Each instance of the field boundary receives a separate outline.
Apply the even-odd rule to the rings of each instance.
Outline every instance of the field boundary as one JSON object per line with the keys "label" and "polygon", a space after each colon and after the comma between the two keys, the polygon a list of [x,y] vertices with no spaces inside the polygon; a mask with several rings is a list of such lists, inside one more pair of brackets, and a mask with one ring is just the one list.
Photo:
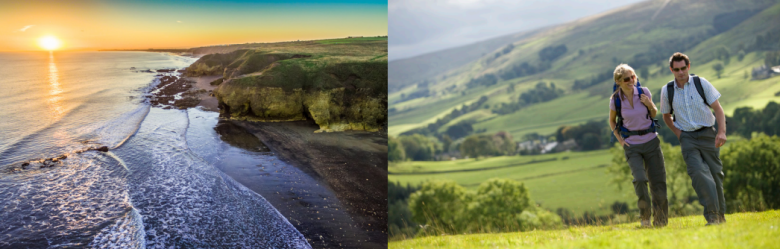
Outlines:
{"label": "field boundary", "polygon": [[[559,175],[568,174],[577,172],[590,170],[594,169],[607,167],[606,163],[592,167],[579,169],[560,172],[544,174],[540,175],[527,177],[523,178],[512,179],[512,180],[521,181],[547,177]],[[466,187],[470,187],[477,186],[481,183],[476,183],[474,184],[465,184],[462,186]]]}
{"label": "field boundary", "polygon": [[388,175],[414,175],[437,174],[450,173],[467,172],[480,171],[496,169],[505,168],[516,167],[528,165],[532,164],[545,162],[554,161],[558,160],[557,156],[556,158],[545,159],[537,160],[533,160],[529,162],[525,162],[523,163],[500,166],[490,167],[485,168],[467,169],[458,170],[438,171],[416,172],[401,172],[395,173],[388,171]]}

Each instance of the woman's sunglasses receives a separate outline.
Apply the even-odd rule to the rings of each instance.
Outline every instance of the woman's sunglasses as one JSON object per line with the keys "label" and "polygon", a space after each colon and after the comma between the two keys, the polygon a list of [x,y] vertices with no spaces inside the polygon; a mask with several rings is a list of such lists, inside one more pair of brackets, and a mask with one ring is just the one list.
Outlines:
{"label": "woman's sunglasses", "polygon": [[622,82],[629,82],[634,76],[635,78],[635,75],[631,75],[633,76],[626,77],[622,79]]}

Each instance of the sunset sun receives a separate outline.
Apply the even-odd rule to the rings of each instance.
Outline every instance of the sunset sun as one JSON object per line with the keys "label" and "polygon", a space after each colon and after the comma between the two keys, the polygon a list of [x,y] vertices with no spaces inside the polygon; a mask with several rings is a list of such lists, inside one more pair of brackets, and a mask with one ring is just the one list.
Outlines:
{"label": "sunset sun", "polygon": [[49,51],[58,49],[61,45],[61,44],[60,40],[53,36],[46,36],[39,39],[39,43],[40,47],[44,49]]}

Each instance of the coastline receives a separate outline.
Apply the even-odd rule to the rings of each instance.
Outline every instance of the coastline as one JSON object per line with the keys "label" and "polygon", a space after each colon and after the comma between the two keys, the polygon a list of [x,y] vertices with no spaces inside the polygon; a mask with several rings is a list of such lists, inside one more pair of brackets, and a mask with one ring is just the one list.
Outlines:
{"label": "coastline", "polygon": [[217,79],[221,78],[221,76],[202,76],[198,77],[186,77],[195,81],[194,87],[198,89],[202,89],[208,92],[202,93],[197,96],[201,100],[197,105],[208,111],[218,112],[218,101],[216,97],[211,94],[217,87],[210,85],[210,81],[211,82]]}
{"label": "coastline", "polygon": [[[270,186],[258,182],[269,181],[268,174],[236,168],[240,166],[224,166],[220,169],[242,184],[264,197],[286,217],[307,239],[313,247],[386,248],[387,238],[387,182],[387,137],[380,132],[359,132],[353,131],[330,133],[313,133],[320,128],[312,120],[285,122],[261,122],[226,120],[220,118],[220,123],[232,126],[231,130],[239,130],[261,141],[281,160],[295,167],[309,176],[314,180]],[[197,92],[198,103],[180,109],[194,108],[209,112],[219,112],[216,97],[210,94],[218,87],[208,84],[222,76],[201,76],[197,77],[181,77],[190,84],[183,92]],[[324,186],[324,190],[299,189],[308,194],[294,194],[284,188],[297,189],[301,186]],[[335,218],[339,214],[333,214],[333,206],[344,206],[348,217]],[[336,201],[312,197],[308,195],[332,195],[336,197]],[[260,166],[267,161],[249,161],[246,166],[255,165]],[[329,194],[317,194],[316,191],[327,191]]]}
{"label": "coastline", "polygon": [[273,122],[229,121],[244,128],[257,137],[265,144],[281,159],[297,167],[329,187],[342,203],[346,206],[356,225],[370,238],[372,247],[385,247],[387,242],[387,137],[381,133],[352,131],[333,133],[313,133],[319,127],[309,121]]}

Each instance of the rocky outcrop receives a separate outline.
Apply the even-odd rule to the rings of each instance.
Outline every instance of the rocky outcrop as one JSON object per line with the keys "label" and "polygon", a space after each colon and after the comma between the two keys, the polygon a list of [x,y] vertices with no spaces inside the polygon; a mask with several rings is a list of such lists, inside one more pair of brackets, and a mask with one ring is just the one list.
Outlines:
{"label": "rocky outcrop", "polygon": [[291,121],[311,119],[320,126],[319,132],[328,132],[352,130],[371,131],[377,131],[383,128],[386,124],[387,115],[386,98],[373,97],[366,93],[340,88],[305,91],[301,88],[286,91],[279,87],[254,87],[228,86],[227,84],[219,88],[216,95],[219,101],[221,114],[225,117],[240,120],[273,122],[282,121]]}
{"label": "rocky outcrop", "polygon": [[312,120],[320,126],[319,132],[344,131],[348,130],[377,131],[387,126],[387,62],[327,60],[320,56],[278,53],[265,53],[254,51],[241,50],[217,56],[205,56],[188,68],[186,73],[194,75],[214,74],[223,76],[222,82],[214,92],[219,102],[221,117],[239,120],[274,122],[281,121]]}

